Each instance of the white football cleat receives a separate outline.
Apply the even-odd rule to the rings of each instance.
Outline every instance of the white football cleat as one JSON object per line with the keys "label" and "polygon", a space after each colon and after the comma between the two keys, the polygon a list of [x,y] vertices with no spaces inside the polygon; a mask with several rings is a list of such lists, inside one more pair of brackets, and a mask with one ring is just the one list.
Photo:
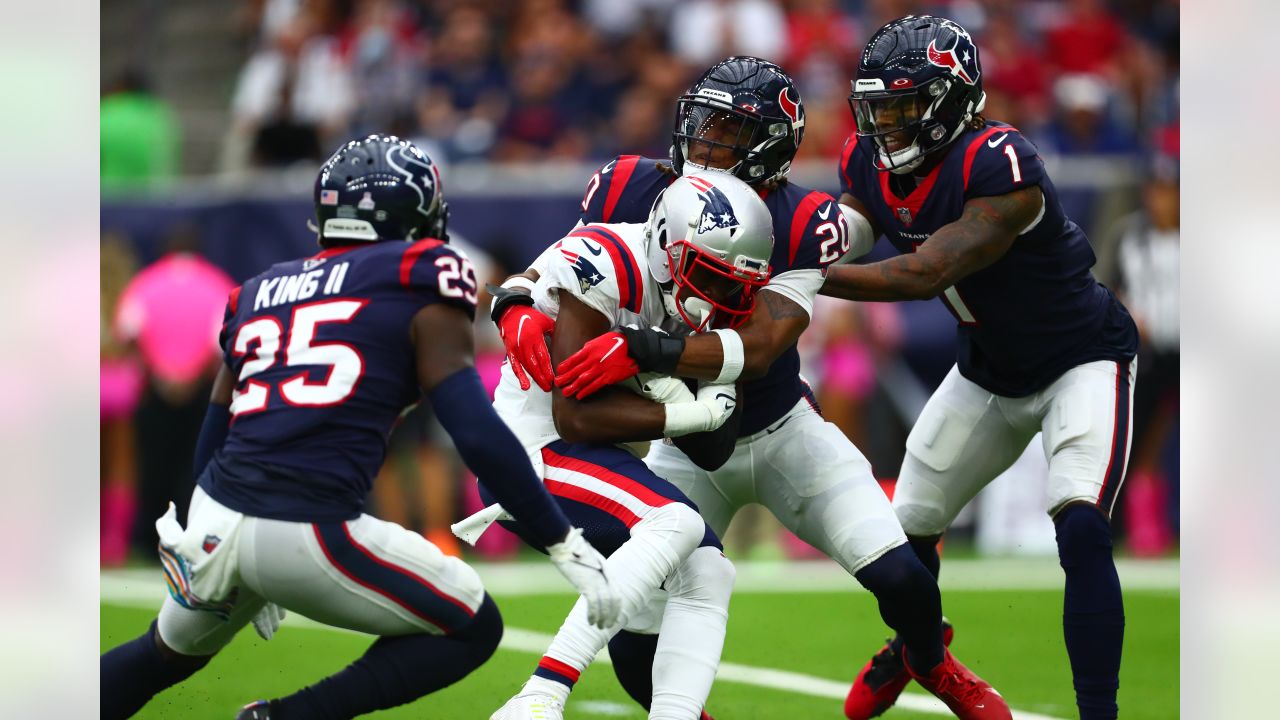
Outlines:
{"label": "white football cleat", "polygon": [[514,696],[501,708],[491,715],[490,720],[563,720],[564,706],[560,701],[548,695],[539,693],[528,693]]}

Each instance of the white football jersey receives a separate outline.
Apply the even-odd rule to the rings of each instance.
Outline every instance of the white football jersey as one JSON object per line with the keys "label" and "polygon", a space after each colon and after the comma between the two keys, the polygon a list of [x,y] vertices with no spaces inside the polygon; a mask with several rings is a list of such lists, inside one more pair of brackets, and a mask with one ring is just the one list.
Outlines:
{"label": "white football jersey", "polygon": [[[669,325],[660,288],[649,272],[643,223],[630,224],[594,224],[578,227],[543,252],[531,266],[540,276],[532,294],[536,309],[553,318],[558,316],[561,293],[568,293],[608,318],[611,326],[634,324],[643,327]],[[528,390],[522,390],[508,363],[504,363],[494,405],[497,412],[512,429],[526,450],[535,456],[542,447],[558,438],[552,414],[551,395],[533,383]]]}

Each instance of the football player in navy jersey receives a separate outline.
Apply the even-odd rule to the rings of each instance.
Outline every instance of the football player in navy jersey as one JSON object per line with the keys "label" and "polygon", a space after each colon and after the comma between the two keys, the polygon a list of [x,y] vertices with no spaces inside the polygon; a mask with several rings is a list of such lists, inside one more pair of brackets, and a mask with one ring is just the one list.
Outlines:
{"label": "football player in navy jersey", "polygon": [[[732,57],[709,68],[678,101],[670,165],[626,155],[608,164],[589,181],[582,207],[582,222],[632,220],[647,212],[656,194],[681,173],[710,167],[732,173],[757,189],[773,217],[775,241],[769,283],[759,292],[758,309],[742,325],[696,336],[668,336],[648,328],[622,328],[593,340],[559,366],[555,381],[565,394],[580,398],[640,372],[660,372],[721,382],[742,381],[743,417],[734,454],[717,470],[702,469],[676,444],[659,444],[645,459],[650,468],[688,494],[714,531],[723,533],[738,510],[748,503],[762,503],[792,532],[834,559],[876,596],[883,619],[906,639],[920,681],[962,718],[1009,718],[1008,707],[992,688],[949,653],[936,580],[914,554],[865,457],[834,425],[824,420],[799,370],[798,338],[808,325],[815,296],[830,265],[869,251],[869,241],[852,248],[847,220],[832,196],[788,182],[787,176],[804,131],[805,115],[799,92],[780,66],[752,57]],[[615,671],[631,696],[643,704],[648,693],[655,636],[622,631],[609,643]],[[539,351],[541,320],[523,309],[498,319],[514,365],[523,363],[540,383],[551,375]],[[629,352],[614,352],[623,340]]]}
{"label": "football player in navy jersey", "polygon": [[[1065,576],[1064,631],[1081,719],[1115,718],[1124,621],[1121,590],[1113,559],[1109,519],[1128,461],[1131,404],[1138,338],[1134,323],[1118,299],[1090,273],[1096,258],[1082,230],[1066,216],[1034,145],[1011,126],[985,119],[979,50],[963,27],[944,18],[909,16],[886,24],[869,40],[849,100],[858,125],[841,158],[842,207],[856,234],[872,239],[883,233],[901,255],[873,264],[832,267],[821,292],[862,302],[941,298],[958,320],[958,361],[927,404],[909,436],[893,504],[915,551],[936,576],[940,564],[936,541],[974,495],[1015,461],[1038,432],[1049,463],[1049,505]],[[892,641],[864,667],[850,693],[846,711],[850,718],[873,717],[893,702],[907,681],[899,640]]]}
{"label": "football player in navy jersey", "polygon": [[345,669],[287,697],[248,704],[236,715],[240,720],[346,719],[413,701],[464,677],[489,659],[502,635],[502,618],[474,570],[413,532],[362,513],[371,484],[384,457],[389,433],[403,410],[426,396],[466,463],[551,556],[552,561],[587,600],[590,621],[603,627],[616,622],[620,599],[605,577],[604,560],[569,522],[542,485],[512,432],[495,414],[473,366],[473,319],[477,286],[470,260],[447,244],[445,206],[437,167],[417,147],[394,137],[376,135],[346,143],[323,165],[314,188],[321,253],[276,265],[231,292],[221,338],[226,363],[218,375],[194,460],[198,477],[185,530],[170,511],[157,522],[162,562],[170,594],[147,632],[101,656],[102,717],[129,718],[159,692],[198,671],[248,623],[269,640],[287,609],[325,623],[379,636],[364,655]]}

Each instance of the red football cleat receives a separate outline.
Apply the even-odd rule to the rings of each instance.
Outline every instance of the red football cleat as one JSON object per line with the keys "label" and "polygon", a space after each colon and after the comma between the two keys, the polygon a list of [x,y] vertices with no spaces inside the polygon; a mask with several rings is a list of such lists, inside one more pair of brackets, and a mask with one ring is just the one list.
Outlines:
{"label": "red football cleat", "polygon": [[[911,680],[911,676],[905,667],[900,653],[901,643],[890,640],[863,668],[856,678],[846,698],[844,709],[845,716],[850,720],[867,720],[879,716],[893,706],[900,694]],[[944,617],[943,622],[943,633],[944,645],[949,646],[954,636],[953,626]]]}
{"label": "red football cleat", "polygon": [[944,660],[926,676],[919,675],[911,669],[904,649],[904,663],[914,679],[945,703],[960,720],[1012,720],[1011,712],[1007,704],[994,688],[954,658],[949,650],[945,651]]}

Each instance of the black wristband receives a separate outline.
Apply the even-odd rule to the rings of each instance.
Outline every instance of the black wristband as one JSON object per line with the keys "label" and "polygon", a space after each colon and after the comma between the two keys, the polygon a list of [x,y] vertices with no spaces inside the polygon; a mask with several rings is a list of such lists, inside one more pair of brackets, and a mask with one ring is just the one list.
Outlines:
{"label": "black wristband", "polygon": [[641,372],[656,372],[673,375],[685,346],[685,338],[671,335],[649,328],[635,328],[623,327],[618,330],[626,337],[628,344],[628,353],[636,362]]}
{"label": "black wristband", "polygon": [[534,301],[531,295],[489,283],[486,288],[493,298],[490,316],[492,320],[496,325],[509,305],[521,305],[534,306]]}

